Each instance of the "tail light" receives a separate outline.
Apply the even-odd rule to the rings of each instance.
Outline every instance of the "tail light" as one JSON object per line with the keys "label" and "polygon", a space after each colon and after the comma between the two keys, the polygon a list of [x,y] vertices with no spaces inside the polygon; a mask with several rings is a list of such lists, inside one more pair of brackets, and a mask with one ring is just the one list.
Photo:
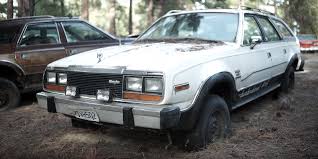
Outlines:
{"label": "tail light", "polygon": [[300,47],[303,48],[309,48],[313,46],[313,42],[311,41],[300,41]]}

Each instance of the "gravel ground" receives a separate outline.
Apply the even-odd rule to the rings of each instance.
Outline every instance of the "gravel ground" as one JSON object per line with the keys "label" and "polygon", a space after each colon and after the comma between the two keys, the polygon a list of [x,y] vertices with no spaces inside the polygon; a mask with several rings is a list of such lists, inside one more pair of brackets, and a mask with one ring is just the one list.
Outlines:
{"label": "gravel ground", "polygon": [[130,130],[119,128],[107,128],[87,129],[73,128],[70,123],[70,119],[62,115],[56,114],[50,114],[38,107],[34,94],[23,95],[23,99],[22,106],[16,109],[5,112],[0,112],[0,158],[9,159],[22,158],[20,159],[37,158],[41,159],[46,158],[70,159],[73,158],[96,159],[100,159],[104,158],[108,159],[151,158],[160,158],[164,159],[171,158],[260,158],[313,158],[318,159],[318,54],[306,54],[307,61],[306,62],[305,71],[296,74],[296,86],[294,91],[287,95],[283,95],[277,100],[273,100],[271,95],[265,96],[236,110],[231,113],[233,132],[232,136],[222,142],[211,144],[204,150],[197,152],[186,152],[176,146],[172,146],[169,150],[165,150],[165,147],[168,142],[165,134],[152,131]]}

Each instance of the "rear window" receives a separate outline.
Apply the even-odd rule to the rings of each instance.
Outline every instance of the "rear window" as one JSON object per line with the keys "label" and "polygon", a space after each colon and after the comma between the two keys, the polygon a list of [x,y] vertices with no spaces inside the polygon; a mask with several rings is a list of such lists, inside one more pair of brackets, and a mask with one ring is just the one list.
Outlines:
{"label": "rear window", "polygon": [[0,44],[8,44],[12,42],[16,34],[19,30],[20,29],[16,27],[12,28],[9,29],[9,28],[0,27]]}

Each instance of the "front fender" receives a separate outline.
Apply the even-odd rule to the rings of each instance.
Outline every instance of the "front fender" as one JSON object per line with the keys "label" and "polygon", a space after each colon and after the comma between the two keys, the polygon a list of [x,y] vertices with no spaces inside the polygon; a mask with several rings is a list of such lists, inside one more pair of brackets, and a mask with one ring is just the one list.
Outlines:
{"label": "front fender", "polygon": [[235,96],[236,92],[235,82],[233,77],[231,73],[227,72],[220,72],[208,78],[200,89],[198,93],[194,99],[193,103],[189,109],[185,110],[183,110],[180,119],[179,125],[177,129],[185,130],[189,130],[193,129],[199,119],[201,113],[205,104],[207,97],[211,92],[212,89],[217,87],[220,82],[224,83],[225,81],[229,86],[230,89],[231,87],[231,94],[233,94],[233,98]]}
{"label": "front fender", "polygon": [[0,60],[0,67],[2,66],[11,68],[12,69],[18,74],[16,75],[23,76],[25,75],[25,73],[22,68],[18,65],[10,61],[4,60]]}

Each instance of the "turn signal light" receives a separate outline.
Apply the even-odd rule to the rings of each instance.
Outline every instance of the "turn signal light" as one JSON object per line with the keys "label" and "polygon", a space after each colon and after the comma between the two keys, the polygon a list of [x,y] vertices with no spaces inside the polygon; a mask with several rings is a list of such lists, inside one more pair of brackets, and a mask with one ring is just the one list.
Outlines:
{"label": "turn signal light", "polygon": [[144,94],[133,92],[124,92],[123,95],[124,99],[140,100],[141,101],[159,101],[161,100],[161,96],[159,95]]}
{"label": "turn signal light", "polygon": [[46,89],[51,91],[62,92],[62,94],[65,90],[65,86],[56,85],[52,84],[49,84],[45,85],[45,87]]}

